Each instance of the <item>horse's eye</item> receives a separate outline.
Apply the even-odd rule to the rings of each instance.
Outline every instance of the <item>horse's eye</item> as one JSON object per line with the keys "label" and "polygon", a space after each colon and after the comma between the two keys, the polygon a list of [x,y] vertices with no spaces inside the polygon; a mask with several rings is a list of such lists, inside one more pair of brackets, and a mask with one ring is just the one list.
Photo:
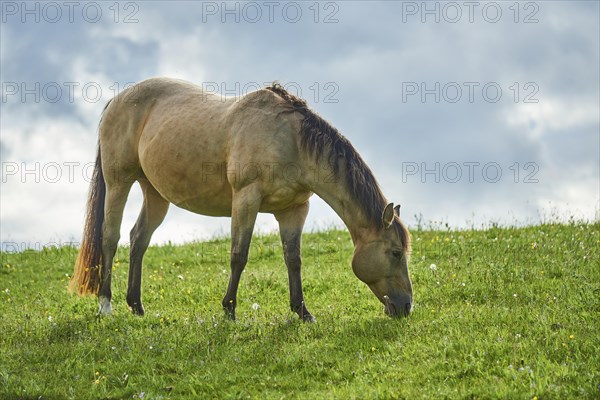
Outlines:
{"label": "horse's eye", "polygon": [[400,259],[402,258],[402,252],[397,250],[393,250],[395,251],[392,251],[392,254],[395,258]]}

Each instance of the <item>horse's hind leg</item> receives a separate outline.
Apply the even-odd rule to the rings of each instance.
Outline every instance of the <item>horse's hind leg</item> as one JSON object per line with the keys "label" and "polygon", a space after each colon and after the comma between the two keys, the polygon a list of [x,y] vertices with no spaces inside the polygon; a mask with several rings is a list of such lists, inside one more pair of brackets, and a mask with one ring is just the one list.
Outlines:
{"label": "horse's hind leg", "polygon": [[315,318],[311,314],[305,306],[302,286],[301,273],[301,239],[302,231],[309,207],[309,203],[307,202],[300,205],[276,214],[275,215],[279,223],[280,230],[280,234],[282,242],[285,262],[288,270],[290,297],[290,306],[292,311],[297,313],[302,320],[308,322],[314,322]]}
{"label": "horse's hind leg", "polygon": [[162,222],[168,210],[169,202],[163,198],[149,182],[144,178],[139,180],[144,197],[144,202],[137,221],[130,234],[131,245],[129,275],[127,294],[127,302],[134,314],[141,315],[145,314],[141,299],[141,287],[142,265],[143,258],[149,244],[152,234]]}
{"label": "horse's hind leg", "polygon": [[109,314],[112,312],[111,301],[112,294],[111,289],[112,265],[120,236],[120,228],[124,209],[127,198],[133,182],[134,181],[118,180],[111,181],[107,180],[106,185],[106,190],[102,239],[102,257],[101,280],[100,289],[98,294],[99,310],[99,314]]}

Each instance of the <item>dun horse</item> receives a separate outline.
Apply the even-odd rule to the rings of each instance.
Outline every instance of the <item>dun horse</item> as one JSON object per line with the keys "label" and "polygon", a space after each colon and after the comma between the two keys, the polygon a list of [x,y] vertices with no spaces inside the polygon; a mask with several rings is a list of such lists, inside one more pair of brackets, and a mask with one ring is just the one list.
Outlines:
{"label": "dun horse", "polygon": [[304,303],[301,279],[301,235],[309,207],[309,199],[313,193],[325,200],[341,218],[349,230],[355,247],[352,263],[354,274],[369,287],[383,304],[385,312],[391,316],[408,316],[412,307],[412,286],[407,267],[410,240],[408,231],[399,219],[399,206],[388,203],[371,171],[347,139],[326,121],[308,108],[306,102],[276,84],[236,99],[204,92],[199,87],[187,82],[163,78],[154,78],[142,82],[122,92],[106,105],[99,126],[99,146],[88,201],[83,239],[70,289],[80,294],[97,294],[100,314],[110,314],[112,266],[119,238],[124,206],[133,183],[137,181],[145,197],[139,217],[130,234],[131,249],[126,301],[135,315],[144,315],[141,297],[142,260],[153,233],[165,217],[170,203],[198,214],[231,217],[230,280],[222,304],[228,316],[235,320],[236,298],[241,275],[247,262],[250,243],[257,212],[270,213],[277,218],[288,273],[291,309],[307,322],[315,320]]}

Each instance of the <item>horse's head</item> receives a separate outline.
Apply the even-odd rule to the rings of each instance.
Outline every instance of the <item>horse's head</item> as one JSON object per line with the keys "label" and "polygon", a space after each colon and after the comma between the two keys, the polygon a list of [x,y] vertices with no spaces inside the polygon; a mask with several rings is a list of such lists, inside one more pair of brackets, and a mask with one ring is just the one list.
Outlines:
{"label": "horse's head", "polygon": [[352,262],[353,271],[358,278],[367,284],[377,297],[384,304],[386,314],[394,317],[399,316],[408,316],[412,308],[412,284],[409,276],[408,265],[409,234],[398,218],[399,206],[395,209],[391,203],[386,206],[382,216],[382,225],[375,237],[365,243],[357,243]]}

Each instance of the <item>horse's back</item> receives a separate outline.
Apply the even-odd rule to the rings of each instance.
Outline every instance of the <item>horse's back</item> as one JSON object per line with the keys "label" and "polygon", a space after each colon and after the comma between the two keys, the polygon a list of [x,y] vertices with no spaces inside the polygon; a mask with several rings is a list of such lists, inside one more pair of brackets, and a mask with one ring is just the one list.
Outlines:
{"label": "horse's back", "polygon": [[279,97],[267,90],[260,90],[239,98],[229,98],[203,91],[200,87],[184,81],[162,78],[154,78],[142,82],[128,89],[115,98],[107,109],[100,129],[102,152],[109,152],[112,160],[124,165],[138,165],[138,169],[130,173],[144,175],[164,198],[177,205],[195,212],[208,215],[230,215],[233,191],[250,184],[259,184],[267,199],[273,198],[273,193],[295,192],[298,188],[282,187],[280,180],[274,178],[273,173],[297,161],[298,155],[297,139],[298,121],[288,113],[281,113]]}

